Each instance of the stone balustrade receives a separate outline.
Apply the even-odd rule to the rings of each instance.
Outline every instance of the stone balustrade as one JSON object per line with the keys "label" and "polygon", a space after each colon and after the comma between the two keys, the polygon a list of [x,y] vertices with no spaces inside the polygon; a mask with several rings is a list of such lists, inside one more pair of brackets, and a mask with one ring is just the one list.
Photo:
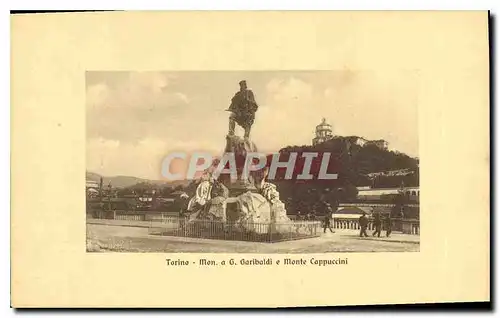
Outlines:
{"label": "stone balustrade", "polygon": [[[407,234],[420,235],[420,223],[418,219],[407,219],[393,218],[392,221],[392,231],[397,232],[402,232],[403,234]],[[334,217],[333,222],[334,228],[340,229],[360,230],[359,220],[356,218],[350,218]],[[373,219],[369,219],[368,230],[374,230]],[[382,230],[385,230],[386,228],[385,220],[382,220]]]}

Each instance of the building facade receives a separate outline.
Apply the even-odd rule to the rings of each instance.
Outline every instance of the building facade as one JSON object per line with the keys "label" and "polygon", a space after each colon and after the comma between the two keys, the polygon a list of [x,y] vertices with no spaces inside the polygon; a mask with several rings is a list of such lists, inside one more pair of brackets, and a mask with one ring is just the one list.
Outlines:
{"label": "building facade", "polygon": [[87,197],[97,197],[99,194],[100,186],[98,182],[96,181],[87,179],[86,182],[86,193]]}

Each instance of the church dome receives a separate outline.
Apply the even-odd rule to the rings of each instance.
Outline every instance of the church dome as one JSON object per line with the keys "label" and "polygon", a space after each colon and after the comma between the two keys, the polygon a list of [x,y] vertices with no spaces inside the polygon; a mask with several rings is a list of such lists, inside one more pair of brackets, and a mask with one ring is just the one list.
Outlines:
{"label": "church dome", "polygon": [[332,127],[331,125],[327,123],[325,118],[323,118],[321,123],[320,124],[316,126],[316,130],[319,131],[327,130],[328,131],[332,131]]}
{"label": "church dome", "polygon": [[331,125],[327,123],[325,118],[323,118],[321,123],[320,124],[316,126],[315,137],[312,142],[314,146],[315,145],[322,143],[333,138],[333,132],[332,127]]}

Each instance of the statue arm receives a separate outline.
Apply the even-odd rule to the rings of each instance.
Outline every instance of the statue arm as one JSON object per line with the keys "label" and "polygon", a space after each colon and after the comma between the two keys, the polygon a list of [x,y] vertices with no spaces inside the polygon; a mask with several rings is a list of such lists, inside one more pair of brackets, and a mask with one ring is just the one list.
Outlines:
{"label": "statue arm", "polygon": [[238,102],[238,95],[237,93],[232,97],[230,105],[228,109],[229,111],[233,111],[234,112],[237,106]]}
{"label": "statue arm", "polygon": [[232,111],[234,110],[234,105],[235,105],[234,101],[234,97],[231,101],[231,102],[227,110]]}
{"label": "statue arm", "polygon": [[255,99],[255,95],[254,95],[253,91],[249,90],[248,93],[247,97],[249,102],[252,104],[256,112],[257,108],[258,110],[258,105]]}
{"label": "statue arm", "polygon": [[248,99],[249,101],[254,103],[257,104],[255,99],[255,95],[254,95],[253,91],[249,90],[248,93]]}

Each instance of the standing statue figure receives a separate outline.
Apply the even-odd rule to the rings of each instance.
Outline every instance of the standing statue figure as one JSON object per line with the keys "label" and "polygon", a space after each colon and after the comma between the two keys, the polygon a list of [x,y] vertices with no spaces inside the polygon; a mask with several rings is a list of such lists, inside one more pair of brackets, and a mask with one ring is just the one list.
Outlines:
{"label": "standing statue figure", "polygon": [[247,88],[247,84],[245,80],[239,81],[240,89],[234,96],[231,101],[231,106],[226,110],[231,112],[229,120],[229,131],[228,135],[233,136],[235,132],[235,125],[236,123],[242,127],[245,131],[244,138],[249,138],[251,128],[254,122],[256,112],[258,108],[253,92]]}

